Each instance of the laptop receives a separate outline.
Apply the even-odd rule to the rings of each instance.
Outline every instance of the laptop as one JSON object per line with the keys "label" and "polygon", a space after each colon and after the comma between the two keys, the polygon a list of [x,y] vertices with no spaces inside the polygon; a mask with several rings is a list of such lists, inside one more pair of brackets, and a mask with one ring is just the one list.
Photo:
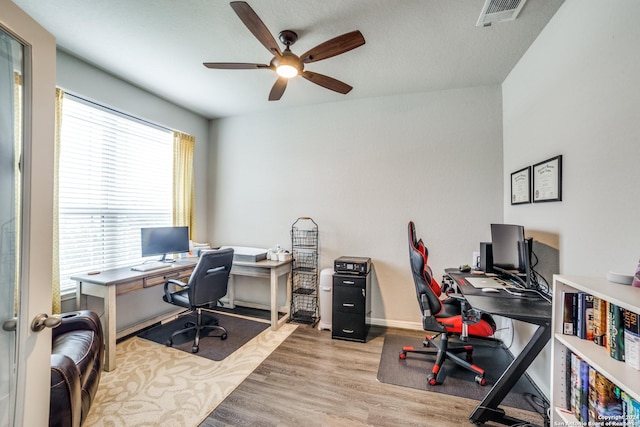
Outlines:
{"label": "laptop", "polygon": [[505,283],[501,280],[494,277],[468,277],[464,279],[472,286],[477,289],[488,288],[492,288],[501,289],[505,288]]}

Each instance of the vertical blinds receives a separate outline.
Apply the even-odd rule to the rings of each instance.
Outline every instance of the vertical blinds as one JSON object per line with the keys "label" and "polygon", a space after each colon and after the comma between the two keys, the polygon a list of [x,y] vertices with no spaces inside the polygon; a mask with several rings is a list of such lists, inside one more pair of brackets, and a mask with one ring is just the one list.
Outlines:
{"label": "vertical blinds", "polygon": [[75,283],[69,279],[75,274],[120,267],[141,262],[140,227],[172,226],[172,185],[173,167],[172,132],[66,94],[63,102],[60,141],[59,182],[59,248],[61,292],[75,290]]}

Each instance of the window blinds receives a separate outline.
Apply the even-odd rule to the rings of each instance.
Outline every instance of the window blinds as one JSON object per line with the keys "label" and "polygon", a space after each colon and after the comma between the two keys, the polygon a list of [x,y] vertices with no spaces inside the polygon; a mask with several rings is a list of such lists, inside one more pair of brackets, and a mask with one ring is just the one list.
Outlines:
{"label": "window blinds", "polygon": [[140,227],[172,226],[172,132],[78,98],[66,93],[63,103],[60,142],[59,179],[59,247],[61,292],[75,290],[75,284],[69,276],[94,270],[98,271],[130,265],[141,262]]}

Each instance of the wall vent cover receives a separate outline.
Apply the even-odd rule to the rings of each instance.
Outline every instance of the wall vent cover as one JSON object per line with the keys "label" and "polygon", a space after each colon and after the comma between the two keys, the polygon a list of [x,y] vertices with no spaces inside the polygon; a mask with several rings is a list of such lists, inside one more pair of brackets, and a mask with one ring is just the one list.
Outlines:
{"label": "wall vent cover", "polygon": [[513,20],[517,17],[525,3],[527,0],[486,0],[478,20],[476,26],[482,27],[489,26],[495,23]]}

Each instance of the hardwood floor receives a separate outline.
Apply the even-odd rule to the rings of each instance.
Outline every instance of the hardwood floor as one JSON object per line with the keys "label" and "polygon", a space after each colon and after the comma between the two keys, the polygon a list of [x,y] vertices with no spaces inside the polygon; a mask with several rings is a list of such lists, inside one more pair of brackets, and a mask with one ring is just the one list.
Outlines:
{"label": "hardwood floor", "polygon": [[[300,325],[294,333],[282,344],[234,391],[210,414],[200,427],[246,426],[267,427],[302,426],[317,427],[390,426],[419,426],[452,427],[472,425],[468,417],[478,402],[469,399],[380,383],[376,377],[386,329],[372,326],[367,343],[356,343],[331,339],[330,331],[320,331],[307,325]],[[509,414],[542,425],[542,417],[532,412],[509,409]],[[400,333],[422,337],[423,331],[404,331]],[[398,329],[388,329],[389,332],[399,333]]]}

